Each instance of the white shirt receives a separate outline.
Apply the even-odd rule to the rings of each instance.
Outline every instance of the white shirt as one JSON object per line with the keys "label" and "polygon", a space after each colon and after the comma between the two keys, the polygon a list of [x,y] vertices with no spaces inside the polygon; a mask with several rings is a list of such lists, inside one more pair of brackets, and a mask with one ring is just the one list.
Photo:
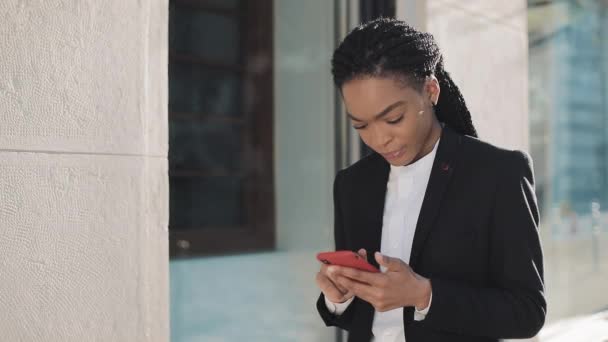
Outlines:
{"label": "white shirt", "polygon": [[[404,166],[391,166],[387,186],[385,201],[381,242],[381,253],[389,256],[398,258],[409,264],[409,259],[418,218],[430,176],[431,170],[435,157],[439,140],[435,144],[432,151],[414,163]],[[405,341],[405,336],[403,322],[403,307],[384,312],[375,312],[372,328],[374,342],[388,342]],[[333,303],[326,298],[326,306],[331,313],[338,315],[342,314],[354,299],[354,297],[343,303]],[[432,300],[432,292],[428,307],[421,311],[415,310],[414,319],[419,321],[424,319],[430,307]],[[381,271],[386,272],[385,267],[381,266]]]}

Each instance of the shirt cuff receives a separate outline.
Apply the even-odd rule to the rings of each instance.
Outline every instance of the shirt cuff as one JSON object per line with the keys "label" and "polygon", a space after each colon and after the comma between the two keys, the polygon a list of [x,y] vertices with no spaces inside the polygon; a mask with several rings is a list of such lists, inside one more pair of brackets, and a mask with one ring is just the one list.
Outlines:
{"label": "shirt cuff", "polygon": [[424,320],[430,308],[432,301],[432,293],[431,291],[429,302],[426,308],[422,310],[419,310],[415,308],[414,316],[414,320],[417,321],[419,321]]}
{"label": "shirt cuff", "polygon": [[348,307],[354,299],[354,296],[349,299],[343,303],[333,303],[333,302],[329,300],[324,296],[326,306],[330,312],[331,313],[335,315],[341,315]]}

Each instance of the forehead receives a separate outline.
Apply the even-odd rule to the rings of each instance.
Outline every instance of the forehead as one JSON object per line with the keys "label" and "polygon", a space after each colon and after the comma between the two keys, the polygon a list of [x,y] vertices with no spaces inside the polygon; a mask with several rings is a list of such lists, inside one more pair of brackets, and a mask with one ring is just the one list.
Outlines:
{"label": "forehead", "polygon": [[342,93],[345,105],[348,112],[355,116],[364,117],[374,116],[385,109],[388,106],[398,101],[402,101],[411,102],[417,99],[418,93],[415,89],[393,78],[385,77],[369,77],[350,80],[342,86]]}

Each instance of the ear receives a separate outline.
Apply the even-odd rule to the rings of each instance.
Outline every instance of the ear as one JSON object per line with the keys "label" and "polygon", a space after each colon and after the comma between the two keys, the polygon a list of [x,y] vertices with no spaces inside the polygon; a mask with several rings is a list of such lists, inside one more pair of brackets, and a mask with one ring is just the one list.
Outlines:
{"label": "ear", "polygon": [[433,75],[429,76],[428,76],[425,82],[424,91],[430,102],[434,104],[435,105],[438,103],[440,94],[440,87],[438,79]]}

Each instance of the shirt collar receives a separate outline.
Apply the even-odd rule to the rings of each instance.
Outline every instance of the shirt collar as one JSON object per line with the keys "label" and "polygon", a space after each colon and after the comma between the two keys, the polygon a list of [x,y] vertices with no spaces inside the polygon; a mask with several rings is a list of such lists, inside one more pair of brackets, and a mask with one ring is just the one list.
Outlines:
{"label": "shirt collar", "polygon": [[414,176],[423,173],[430,173],[435,157],[439,143],[440,139],[438,139],[434,146],[432,151],[415,162],[404,166],[398,166],[390,165],[390,173],[395,176],[400,177],[409,175]]}

